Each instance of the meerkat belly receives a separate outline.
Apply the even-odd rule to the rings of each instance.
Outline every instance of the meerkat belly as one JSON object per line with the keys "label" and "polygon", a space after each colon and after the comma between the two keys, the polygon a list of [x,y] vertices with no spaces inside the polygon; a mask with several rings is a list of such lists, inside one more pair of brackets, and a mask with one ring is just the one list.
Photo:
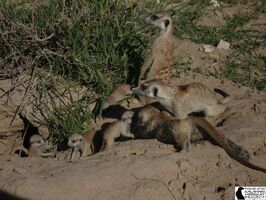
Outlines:
{"label": "meerkat belly", "polygon": [[153,47],[153,51],[154,59],[149,73],[147,77],[147,80],[156,79],[160,79],[160,80],[164,77],[169,77],[171,73],[171,71],[173,59],[172,51],[169,49],[168,42],[165,38],[166,37],[161,37],[156,40]]}

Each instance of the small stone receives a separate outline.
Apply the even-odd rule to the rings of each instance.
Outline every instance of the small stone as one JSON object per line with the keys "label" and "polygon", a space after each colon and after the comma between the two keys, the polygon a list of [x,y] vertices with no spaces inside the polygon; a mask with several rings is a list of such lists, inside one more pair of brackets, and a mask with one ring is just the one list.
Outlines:
{"label": "small stone", "polygon": [[202,47],[204,51],[204,52],[209,53],[213,52],[215,48],[214,46],[210,45],[203,45]]}
{"label": "small stone", "polygon": [[211,0],[210,3],[215,7],[220,7],[220,3],[216,0]]}
{"label": "small stone", "polygon": [[222,49],[226,50],[230,49],[230,43],[221,39],[219,42],[218,46],[217,44],[217,49]]}

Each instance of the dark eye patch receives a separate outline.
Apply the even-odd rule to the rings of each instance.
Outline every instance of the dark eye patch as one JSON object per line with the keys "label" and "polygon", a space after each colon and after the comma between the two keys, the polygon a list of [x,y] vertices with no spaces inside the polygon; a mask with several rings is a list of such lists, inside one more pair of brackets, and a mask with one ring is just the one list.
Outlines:
{"label": "dark eye patch", "polygon": [[36,143],[41,144],[41,140],[37,140]]}
{"label": "dark eye patch", "polygon": [[76,141],[76,139],[74,139],[73,138],[72,143],[75,143]]}
{"label": "dark eye patch", "polygon": [[79,141],[82,142],[82,138],[80,138]]}
{"label": "dark eye patch", "polygon": [[157,97],[158,92],[158,88],[155,87],[153,90],[154,96]]}
{"label": "dark eye patch", "polygon": [[149,18],[153,21],[158,20],[160,18],[156,15],[154,14]]}
{"label": "dark eye patch", "polygon": [[165,21],[164,19],[165,27],[168,27],[169,23],[170,25],[170,20],[166,19]]}

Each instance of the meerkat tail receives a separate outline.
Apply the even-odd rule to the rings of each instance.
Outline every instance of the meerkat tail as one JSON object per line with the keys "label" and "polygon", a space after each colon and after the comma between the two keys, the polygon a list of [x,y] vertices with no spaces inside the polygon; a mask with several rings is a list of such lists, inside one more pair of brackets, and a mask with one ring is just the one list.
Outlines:
{"label": "meerkat tail", "polygon": [[236,144],[236,143],[219,132],[208,122],[205,120],[206,119],[193,117],[192,120],[193,124],[202,128],[207,131],[211,138],[215,140],[226,152],[229,156],[233,158],[242,164],[252,169],[260,171],[266,173],[266,168],[264,168],[250,162],[250,156],[248,152],[244,148],[239,145]]}
{"label": "meerkat tail", "polygon": [[215,90],[213,91],[219,94],[224,97],[223,99],[219,100],[219,103],[224,104],[232,100],[232,97],[227,93],[220,89],[216,88],[212,89]]}

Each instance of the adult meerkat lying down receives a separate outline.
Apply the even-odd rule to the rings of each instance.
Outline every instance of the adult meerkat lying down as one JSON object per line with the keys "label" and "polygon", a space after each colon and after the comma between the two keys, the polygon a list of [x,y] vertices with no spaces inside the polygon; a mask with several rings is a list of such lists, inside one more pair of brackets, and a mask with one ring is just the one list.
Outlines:
{"label": "adult meerkat lying down", "polygon": [[132,119],[134,115],[134,112],[132,111],[125,111],[121,117],[121,119],[117,121],[113,122],[109,124],[108,125],[104,132],[103,139],[103,144],[101,150],[105,148],[106,149],[107,149],[113,146],[115,139],[119,138],[121,136],[129,137],[130,138],[134,138],[134,135],[130,132],[131,122],[132,124]]}
{"label": "adult meerkat lying down", "polygon": [[191,143],[202,139],[206,139],[206,134],[214,140],[219,146],[223,148],[228,155],[247,167],[266,173],[266,169],[256,165],[250,162],[250,156],[248,152],[243,148],[227,137],[223,134],[216,130],[205,118],[201,117],[189,117],[185,119],[178,120],[164,112],[160,112],[160,111],[150,106],[142,108],[138,114],[138,123],[141,125],[142,135],[143,138],[151,137],[155,138],[159,141],[166,143],[174,144],[178,146],[181,150],[187,147]]}
{"label": "adult meerkat lying down", "polygon": [[71,157],[71,161],[75,161],[79,159],[79,158],[83,158],[90,155],[94,153],[93,137],[94,137],[96,131],[94,130],[93,130],[89,132],[83,135],[83,136],[79,134],[75,133],[69,136],[68,139],[68,146],[72,148],[73,148]]}
{"label": "adult meerkat lying down", "polygon": [[165,83],[159,80],[153,80],[142,83],[139,87],[133,89],[133,94],[141,96],[145,96],[154,98],[158,102],[167,110],[171,113],[178,119],[184,119],[190,114],[194,112],[199,112],[203,111],[207,117],[216,117],[223,113],[227,107],[223,104],[227,102],[231,99],[229,96],[221,99],[217,99],[215,93],[209,89],[204,85],[200,83],[190,83],[185,85],[181,85],[172,87]]}

